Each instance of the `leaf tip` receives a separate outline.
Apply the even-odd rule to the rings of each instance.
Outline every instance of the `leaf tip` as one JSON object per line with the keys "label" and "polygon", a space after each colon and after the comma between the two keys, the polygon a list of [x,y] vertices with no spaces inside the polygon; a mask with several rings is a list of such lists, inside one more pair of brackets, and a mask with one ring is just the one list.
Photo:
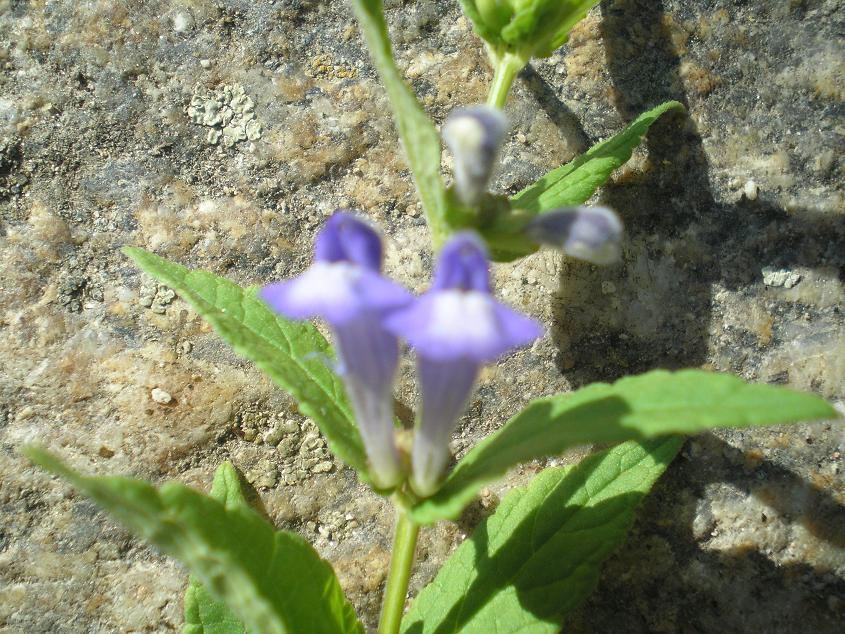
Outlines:
{"label": "leaf tip", "polygon": [[126,245],[120,248],[121,253],[133,260],[135,260],[146,251],[142,248]]}
{"label": "leaf tip", "polygon": [[61,461],[58,457],[40,446],[32,444],[28,444],[21,447],[20,451],[22,455],[35,465],[55,475],[65,477],[69,477],[73,473]]}
{"label": "leaf tip", "polygon": [[22,446],[19,450],[22,455],[32,462],[40,465],[43,456],[46,452],[38,446],[30,444]]}
{"label": "leaf tip", "polygon": [[819,395],[812,394],[816,399],[818,407],[818,415],[814,420],[841,420],[845,417],[845,413],[842,412],[835,406]]}
{"label": "leaf tip", "polygon": [[226,460],[219,465],[214,474],[213,479],[213,488],[227,489],[236,484],[240,486],[240,477],[234,465],[228,460]]}
{"label": "leaf tip", "polygon": [[675,100],[669,101],[665,104],[666,111],[673,110],[677,110],[682,112],[686,112],[687,110],[684,104]]}

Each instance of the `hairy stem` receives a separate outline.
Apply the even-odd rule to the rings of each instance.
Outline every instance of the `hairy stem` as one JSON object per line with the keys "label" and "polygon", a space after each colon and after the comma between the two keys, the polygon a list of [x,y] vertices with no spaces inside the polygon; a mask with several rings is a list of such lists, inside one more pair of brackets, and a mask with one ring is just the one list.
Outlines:
{"label": "hairy stem", "polygon": [[526,62],[520,57],[511,53],[505,53],[495,58],[494,75],[488,96],[487,105],[498,108],[503,108],[506,102],[513,81],[520,70],[525,66]]}
{"label": "hairy stem", "polygon": [[413,565],[419,527],[408,515],[404,509],[398,507],[394,535],[393,549],[381,616],[378,629],[378,634],[397,634],[400,628],[411,570]]}

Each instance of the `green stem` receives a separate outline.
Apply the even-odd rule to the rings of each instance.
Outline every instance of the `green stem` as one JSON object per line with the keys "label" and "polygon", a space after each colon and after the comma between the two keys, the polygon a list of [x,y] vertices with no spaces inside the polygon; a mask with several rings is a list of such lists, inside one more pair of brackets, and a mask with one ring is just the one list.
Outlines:
{"label": "green stem", "polygon": [[426,219],[430,232],[434,253],[437,254],[449,236],[450,232],[447,224],[442,217],[437,214],[435,210],[431,210],[425,209],[426,213]]}
{"label": "green stem", "polygon": [[488,96],[487,105],[492,107],[503,108],[506,102],[508,94],[514,79],[520,70],[525,66],[526,62],[520,57],[511,53],[506,53],[496,57],[494,75]]}
{"label": "green stem", "polygon": [[414,561],[414,556],[419,529],[419,525],[412,521],[406,511],[401,508],[397,508],[397,513],[392,554],[389,573],[378,630],[378,634],[397,634],[400,628],[411,571]]}

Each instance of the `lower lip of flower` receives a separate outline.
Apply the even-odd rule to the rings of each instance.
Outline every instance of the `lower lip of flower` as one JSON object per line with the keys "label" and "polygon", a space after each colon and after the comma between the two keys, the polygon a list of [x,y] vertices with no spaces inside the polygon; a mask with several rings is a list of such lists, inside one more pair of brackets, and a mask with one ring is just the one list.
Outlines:
{"label": "lower lip of flower", "polygon": [[459,343],[469,340],[488,340],[495,336],[496,326],[489,295],[478,291],[447,290],[438,292],[433,300],[431,322],[428,326],[428,335],[438,339],[445,344],[450,342]]}

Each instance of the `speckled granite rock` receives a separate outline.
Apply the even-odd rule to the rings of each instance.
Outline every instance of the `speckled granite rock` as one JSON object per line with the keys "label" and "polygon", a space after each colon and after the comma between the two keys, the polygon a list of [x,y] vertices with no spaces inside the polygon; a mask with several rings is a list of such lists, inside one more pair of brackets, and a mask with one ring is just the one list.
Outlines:
{"label": "speckled granite rock", "polygon": [[[165,632],[179,629],[185,572],[131,537],[64,485],[31,468],[15,450],[33,440],[59,451],[77,468],[208,486],[214,466],[228,457],[250,478],[275,524],[302,532],[330,559],[367,625],[373,626],[388,559],[391,510],[330,456],[312,426],[270,382],[227,350],[181,301],[137,272],[116,250],[130,243],[249,284],[285,277],[305,267],[314,230],[338,205],[361,208],[382,224],[389,238],[388,269],[413,288],[424,288],[431,265],[425,229],[383,96],[344,3],[226,0],[50,1],[0,0],[0,486],[0,628],[5,632]],[[842,311],[845,264],[845,10],[838,0],[607,0],[577,27],[568,46],[522,73],[507,109],[515,122],[497,185],[512,192],[666,98],[681,99],[689,112],[659,121],[633,159],[597,197],[619,210],[629,229],[623,264],[599,270],[544,253],[496,271],[502,297],[546,321],[553,336],[488,371],[454,447],[460,453],[505,420],[520,400],[659,366],[704,366],[818,392],[840,404],[845,396],[845,328]],[[569,629],[580,632],[836,632],[845,616],[845,476],[842,472],[843,426],[817,424],[793,428],[710,434],[691,440],[642,510],[632,540],[609,562],[597,593],[573,618]],[[456,104],[482,101],[490,75],[480,48],[452,1],[387,2],[401,67],[437,122]],[[426,583],[453,547],[506,490],[544,466],[530,464],[487,491],[462,521],[424,532],[412,591]],[[411,367],[404,366],[399,397],[413,403]]]}

